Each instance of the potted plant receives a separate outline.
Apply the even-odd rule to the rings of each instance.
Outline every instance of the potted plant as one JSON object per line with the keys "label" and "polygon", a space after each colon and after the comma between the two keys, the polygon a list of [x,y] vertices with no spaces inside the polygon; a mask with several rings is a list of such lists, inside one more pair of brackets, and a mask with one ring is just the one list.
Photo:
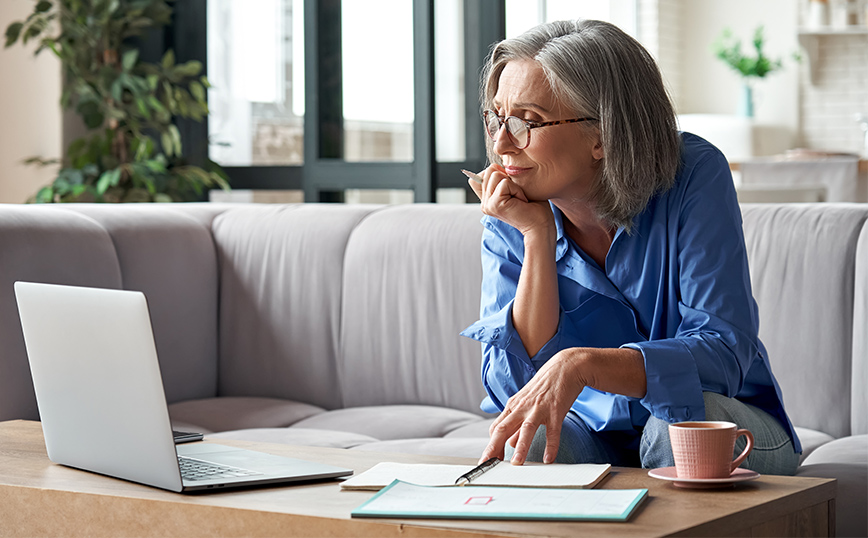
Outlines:
{"label": "potted plant", "polygon": [[[743,87],[740,105],[740,114],[752,118],[754,114],[753,99],[753,83],[755,79],[762,79],[783,67],[783,62],[781,58],[773,59],[765,55],[764,50],[765,40],[763,26],[758,26],[754,33],[752,43],[756,55],[749,55],[741,51],[741,41],[735,38],[731,30],[726,28],[712,46],[715,55],[743,77]],[[794,59],[798,60],[798,56],[794,55]]]}
{"label": "potted plant", "polygon": [[[200,62],[177,63],[170,49],[157,64],[142,61],[134,40],[150,30],[170,23],[173,8],[164,0],[38,0],[26,20],[12,23],[6,28],[6,46],[38,40],[37,55],[48,49],[59,58],[65,74],[61,102],[63,108],[73,108],[90,131],[69,145],[64,163],[52,183],[40,189],[30,201],[41,202],[165,202],[197,200],[209,186],[228,188],[228,178],[216,164],[209,162],[207,170],[184,161],[179,130],[174,122],[178,117],[200,121],[207,115],[206,90],[209,86]],[[34,157],[25,162],[38,165],[56,165],[58,161]]]}

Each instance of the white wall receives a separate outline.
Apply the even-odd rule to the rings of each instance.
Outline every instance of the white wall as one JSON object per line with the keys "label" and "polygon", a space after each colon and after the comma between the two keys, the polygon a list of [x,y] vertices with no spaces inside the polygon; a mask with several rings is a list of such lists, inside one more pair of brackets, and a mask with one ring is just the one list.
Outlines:
{"label": "white wall", "polygon": [[[34,48],[30,42],[26,49],[19,44],[7,49],[0,48],[0,143],[0,203],[21,203],[53,179],[53,169],[39,169],[21,164],[22,159],[33,156],[56,158],[61,155],[61,112],[59,104],[61,89],[61,77],[60,64],[50,51],[44,51],[37,57],[32,56]],[[0,5],[0,30],[5,34],[6,27],[12,22],[26,18],[33,9],[33,0],[1,0]]]}
{"label": "white wall", "polygon": [[742,51],[752,47],[753,30],[761,23],[765,29],[766,45],[764,50],[772,58],[784,56],[784,69],[770,75],[757,83],[755,91],[755,110],[756,122],[769,128],[771,136],[783,136],[788,139],[781,143],[789,147],[798,144],[799,118],[799,94],[800,66],[792,60],[792,53],[799,50],[797,34],[799,3],[791,0],[680,0],[681,65],[682,69],[679,80],[677,107],[680,114],[698,113],[737,114],[742,78],[714,56],[710,46],[727,26],[742,40]]}
{"label": "white wall", "polygon": [[817,36],[816,78],[803,77],[801,88],[802,141],[805,146],[815,149],[836,152],[865,152],[868,158],[868,149],[865,145],[865,136],[854,117],[858,114],[868,115],[868,34]]}

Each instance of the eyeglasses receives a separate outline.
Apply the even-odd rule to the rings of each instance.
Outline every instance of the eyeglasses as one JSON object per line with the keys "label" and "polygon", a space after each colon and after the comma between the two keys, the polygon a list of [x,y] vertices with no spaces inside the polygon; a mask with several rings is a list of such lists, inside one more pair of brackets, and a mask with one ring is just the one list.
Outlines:
{"label": "eyeglasses", "polygon": [[483,113],[483,121],[487,135],[494,141],[501,127],[505,125],[507,133],[512,144],[518,149],[524,149],[530,145],[530,130],[536,128],[571,123],[575,123],[587,121],[598,121],[597,118],[592,118],[588,117],[542,122],[537,122],[525,120],[514,116],[502,117],[498,115],[492,110],[485,110]]}

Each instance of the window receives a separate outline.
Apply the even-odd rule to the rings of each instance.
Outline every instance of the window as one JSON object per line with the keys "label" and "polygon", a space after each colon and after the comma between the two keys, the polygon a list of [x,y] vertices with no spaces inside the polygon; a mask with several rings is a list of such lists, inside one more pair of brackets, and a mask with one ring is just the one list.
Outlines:
{"label": "window", "polygon": [[506,0],[506,38],[514,37],[541,23],[581,18],[603,20],[618,25],[622,30],[635,37],[636,33],[636,9],[634,0]]}
{"label": "window", "polygon": [[406,0],[343,1],[341,17],[348,24],[342,24],[342,104],[344,143],[343,159],[348,162],[374,161],[391,162],[412,162],[414,157],[413,144],[414,102],[413,3]]}
{"label": "window", "polygon": [[300,165],[303,161],[303,123],[304,109],[303,0],[208,0],[207,9],[208,39],[207,54],[208,76],[212,86],[208,95],[210,113],[208,128],[211,158],[225,166]]}
{"label": "window", "polygon": [[179,126],[193,161],[209,157],[225,167],[236,189],[304,189],[305,201],[342,201],[348,193],[377,189],[403,192],[391,198],[406,201],[433,201],[446,189],[456,189],[475,201],[459,168],[481,169],[486,163],[478,100],[479,71],[492,43],[541,22],[561,18],[594,17],[608,19],[635,34],[635,0],[255,0],[187,0],[175,4],[175,20],[162,45],[175,48],[179,60],[203,60],[213,88],[209,92],[210,115],[207,126],[189,123]]}

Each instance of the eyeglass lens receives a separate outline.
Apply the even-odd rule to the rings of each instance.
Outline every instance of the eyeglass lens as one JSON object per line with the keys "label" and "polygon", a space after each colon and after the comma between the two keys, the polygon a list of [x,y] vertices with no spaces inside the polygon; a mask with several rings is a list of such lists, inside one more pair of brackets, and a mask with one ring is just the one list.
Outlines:
{"label": "eyeglass lens", "polygon": [[[526,124],[520,119],[511,115],[504,120],[508,134],[512,143],[517,147],[521,149],[527,146],[529,131]],[[485,118],[488,135],[493,139],[496,137],[501,125],[501,120],[496,114],[490,113]]]}

